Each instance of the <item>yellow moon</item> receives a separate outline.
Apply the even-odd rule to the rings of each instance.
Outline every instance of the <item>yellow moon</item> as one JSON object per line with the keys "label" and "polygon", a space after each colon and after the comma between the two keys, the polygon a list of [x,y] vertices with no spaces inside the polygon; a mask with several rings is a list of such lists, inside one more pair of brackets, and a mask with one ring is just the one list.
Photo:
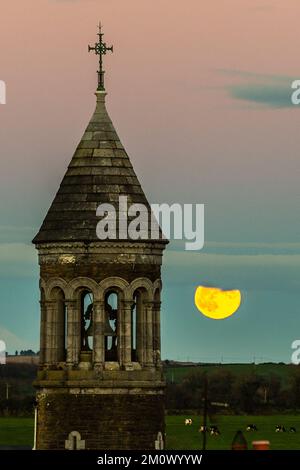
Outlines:
{"label": "yellow moon", "polygon": [[199,286],[196,290],[195,295],[195,304],[199,311],[204,315],[212,319],[220,320],[228,317],[234,314],[238,309],[241,303],[241,292],[238,290],[223,290],[219,288]]}

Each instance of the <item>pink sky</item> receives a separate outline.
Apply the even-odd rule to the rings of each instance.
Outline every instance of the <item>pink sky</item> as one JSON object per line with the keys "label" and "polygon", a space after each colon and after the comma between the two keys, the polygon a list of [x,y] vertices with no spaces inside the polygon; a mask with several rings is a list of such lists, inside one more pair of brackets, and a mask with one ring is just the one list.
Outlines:
{"label": "pink sky", "polygon": [[23,202],[26,198],[30,207],[30,223],[34,225],[45,212],[93,110],[97,62],[95,57],[87,53],[87,44],[95,41],[98,18],[103,22],[106,41],[114,44],[115,54],[106,57],[108,108],[146,191],[152,200],[186,200],[209,202],[216,198],[222,202],[226,193],[229,203],[236,198],[236,190],[241,182],[246,206],[251,198],[264,195],[266,204],[273,202],[275,188],[279,203],[288,193],[294,201],[298,185],[298,160],[300,140],[295,138],[298,133],[298,110],[264,108],[232,99],[227,89],[230,84],[247,82],[248,78],[231,75],[233,70],[261,75],[268,74],[298,78],[298,22],[300,7],[298,0],[222,0],[208,1],[190,0],[186,2],[166,0],[151,2],[147,0],[2,0],[0,37],[1,51],[0,79],[7,82],[7,105],[0,108],[1,128],[1,155],[8,158],[2,169],[1,187],[22,219],[24,210]]}

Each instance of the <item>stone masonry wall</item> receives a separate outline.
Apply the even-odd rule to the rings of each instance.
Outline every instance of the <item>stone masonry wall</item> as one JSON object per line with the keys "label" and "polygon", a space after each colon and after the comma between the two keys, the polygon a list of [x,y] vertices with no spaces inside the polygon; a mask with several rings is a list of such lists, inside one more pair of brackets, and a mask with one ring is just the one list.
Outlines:
{"label": "stone masonry wall", "polygon": [[158,393],[150,394],[127,394],[123,395],[83,394],[78,395],[66,393],[56,393],[42,396],[39,401],[38,414],[38,425],[37,448],[43,450],[52,449],[65,450],[65,442],[72,431],[78,431],[85,442],[85,449],[104,450],[125,449],[132,450],[136,449],[145,450],[154,449],[156,437],[159,431],[164,435],[165,428],[164,419],[164,396]]}
{"label": "stone masonry wall", "polygon": [[129,282],[130,282],[136,278],[146,276],[152,281],[160,278],[161,272],[159,265],[117,265],[107,265],[95,263],[89,263],[91,264],[61,265],[54,264],[42,265],[40,271],[40,276],[46,281],[51,278],[56,277],[60,277],[68,281],[80,276],[91,278],[98,282],[110,276],[120,276]]}

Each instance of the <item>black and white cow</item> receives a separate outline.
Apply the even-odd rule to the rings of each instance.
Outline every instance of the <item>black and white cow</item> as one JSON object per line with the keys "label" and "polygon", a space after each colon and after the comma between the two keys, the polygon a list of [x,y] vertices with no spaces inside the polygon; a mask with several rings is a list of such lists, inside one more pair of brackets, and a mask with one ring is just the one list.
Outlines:
{"label": "black and white cow", "polygon": [[208,432],[208,427],[203,425],[201,425],[199,429],[199,432],[204,433],[204,432]]}
{"label": "black and white cow", "polygon": [[246,431],[256,431],[258,430],[256,425],[254,424],[248,424],[246,428]]}
{"label": "black and white cow", "polygon": [[275,432],[286,432],[286,430],[284,426],[282,425],[277,425],[275,429]]}
{"label": "black and white cow", "polygon": [[209,429],[210,435],[213,436],[219,436],[220,434],[220,432],[217,426],[211,426]]}

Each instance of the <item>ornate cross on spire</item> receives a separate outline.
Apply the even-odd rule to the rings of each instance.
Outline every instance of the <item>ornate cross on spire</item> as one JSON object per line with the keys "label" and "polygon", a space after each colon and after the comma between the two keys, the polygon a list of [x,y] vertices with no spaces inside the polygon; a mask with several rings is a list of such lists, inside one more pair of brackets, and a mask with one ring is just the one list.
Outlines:
{"label": "ornate cross on spire", "polygon": [[93,51],[95,51],[95,55],[99,55],[99,69],[97,73],[98,73],[98,86],[97,90],[101,91],[105,90],[104,81],[104,75],[105,71],[103,69],[103,60],[102,55],[106,55],[107,51],[109,51],[113,52],[113,46],[109,47],[108,48],[105,42],[103,42],[103,36],[101,23],[99,23],[99,33],[98,31],[99,42],[95,43],[94,47],[88,46],[88,52]]}

